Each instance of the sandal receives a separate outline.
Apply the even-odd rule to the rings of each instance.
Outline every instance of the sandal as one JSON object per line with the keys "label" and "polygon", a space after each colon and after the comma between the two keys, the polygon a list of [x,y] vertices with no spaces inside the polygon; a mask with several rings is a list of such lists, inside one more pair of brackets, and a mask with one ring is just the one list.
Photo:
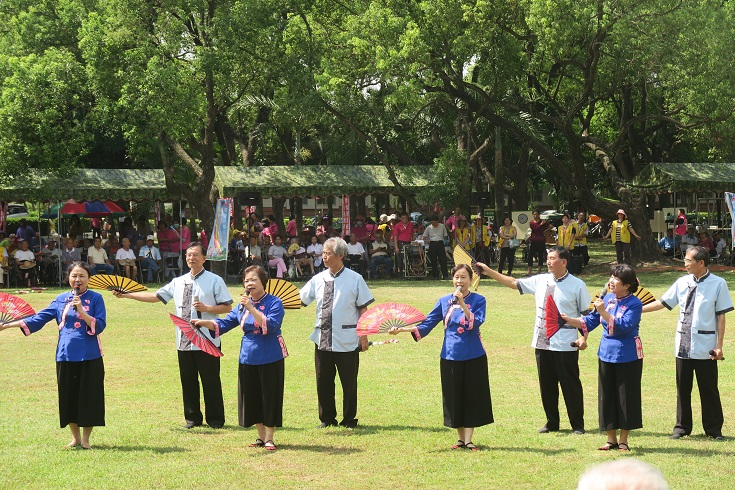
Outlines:
{"label": "sandal", "polygon": [[273,441],[271,440],[269,440],[264,443],[264,448],[269,451],[275,451],[277,448]]}
{"label": "sandal", "polygon": [[630,451],[629,447],[627,443],[620,443],[618,446],[618,451],[623,452],[628,452]]}
{"label": "sandal", "polygon": [[465,445],[464,447],[467,449],[474,451],[478,451],[481,449],[475,445],[470,441],[470,442]]}
{"label": "sandal", "polygon": [[265,446],[265,442],[262,439],[258,438],[257,438],[253,444],[252,442],[249,446],[249,447],[256,448],[264,447]]}
{"label": "sandal", "polygon": [[458,440],[456,444],[452,446],[452,449],[458,449],[466,447],[464,441],[460,440]]}
{"label": "sandal", "polygon": [[608,441],[602,446],[598,448],[598,450],[603,451],[607,451],[614,450],[619,448],[619,445],[616,443],[612,443]]}

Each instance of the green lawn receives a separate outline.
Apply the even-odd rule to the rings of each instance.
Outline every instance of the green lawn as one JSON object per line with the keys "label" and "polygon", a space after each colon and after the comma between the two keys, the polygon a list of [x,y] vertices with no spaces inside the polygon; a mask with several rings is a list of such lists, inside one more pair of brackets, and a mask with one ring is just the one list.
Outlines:
{"label": "green lawn", "polygon": [[[392,487],[451,488],[574,488],[579,474],[591,464],[626,456],[595,451],[605,440],[597,431],[597,357],[598,331],[592,332],[590,346],[580,357],[588,433],[582,436],[571,435],[562,406],[562,432],[542,435],[535,432],[545,422],[538,392],[535,362],[530,344],[534,311],[532,299],[484,280],[479,289],[488,299],[488,319],[481,328],[490,363],[490,380],[496,424],[477,429],[474,442],[482,447],[482,452],[450,451],[456,432],[443,427],[439,374],[440,329],[417,344],[406,334],[397,343],[375,346],[361,356],[359,429],[315,429],[318,424],[313,362],[313,344],[308,339],[315,313],[313,305],[301,310],[288,310],[283,330],[290,354],[286,362],[285,426],[275,433],[279,451],[272,453],[246,447],[255,437],[254,430],[237,427],[236,378],[239,337],[233,332],[223,337],[222,379],[228,420],[224,430],[184,429],[174,338],[175,333],[167,314],[173,307],[117,300],[107,292],[108,329],[101,335],[106,365],[107,426],[94,430],[91,451],[61,449],[69,440],[68,429],[58,429],[54,352],[58,333],[53,323],[27,339],[17,330],[0,333],[0,488],[240,488],[247,487],[298,488],[388,488]],[[668,439],[676,417],[673,342],[676,313],[664,310],[645,316],[641,333],[645,355],[643,383],[644,428],[631,434],[631,455],[660,467],[673,488],[703,488],[729,484],[734,472],[735,442],[713,443],[702,435],[696,389],[694,394],[695,429],[692,437],[676,441]],[[449,282],[389,281],[370,284],[377,301],[402,301],[428,312],[437,297],[452,291]],[[735,437],[735,353],[731,333],[725,344],[726,361],[720,364],[720,387],[726,412],[724,434]],[[642,283],[658,296],[681,274],[675,271],[642,274]],[[593,295],[608,276],[602,267],[599,273],[583,275]],[[25,296],[37,309],[46,306],[58,290]],[[735,291],[735,275],[725,271],[724,275]],[[233,297],[242,291],[232,287]]]}

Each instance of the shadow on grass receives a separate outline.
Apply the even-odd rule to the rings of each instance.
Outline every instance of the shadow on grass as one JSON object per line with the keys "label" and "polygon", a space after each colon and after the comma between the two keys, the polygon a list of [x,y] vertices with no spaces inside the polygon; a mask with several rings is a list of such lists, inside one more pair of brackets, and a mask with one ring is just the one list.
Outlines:
{"label": "shadow on grass", "polygon": [[278,443],[278,450],[301,451],[333,455],[351,455],[365,452],[361,449],[352,447],[341,447],[330,445],[324,445],[288,444]]}
{"label": "shadow on grass", "polygon": [[[711,446],[699,448],[691,447],[639,447],[635,446],[630,448],[637,454],[643,455],[648,454],[669,454],[686,455],[696,457],[721,455],[722,456],[735,456],[735,451],[731,450],[711,448]],[[718,445],[724,443],[717,443]]]}
{"label": "shadow on grass", "polygon": [[[570,448],[549,448],[529,447],[525,446],[521,447],[517,446],[499,446],[476,444],[481,452],[499,452],[522,453],[538,453],[551,456],[566,453],[572,453],[576,452],[576,449]],[[470,453],[472,451],[462,450],[452,450],[450,446],[431,450],[428,452],[438,454],[444,454],[448,452],[456,452],[461,454]]]}
{"label": "shadow on grass", "polygon": [[182,453],[187,451],[187,449],[180,447],[158,447],[142,445],[99,445],[95,444],[91,449],[98,451],[123,452],[150,452],[158,454],[177,453]]}

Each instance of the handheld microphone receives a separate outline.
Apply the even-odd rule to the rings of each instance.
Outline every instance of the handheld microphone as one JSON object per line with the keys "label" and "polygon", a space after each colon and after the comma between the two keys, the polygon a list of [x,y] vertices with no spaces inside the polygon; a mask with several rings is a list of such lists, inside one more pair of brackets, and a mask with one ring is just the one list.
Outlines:
{"label": "handheld microphone", "polygon": [[[198,295],[194,295],[193,298],[193,302],[199,302],[199,297]],[[201,313],[200,311],[197,311],[197,318],[200,319],[202,318]]]}
{"label": "handheld microphone", "polygon": [[[709,353],[710,356],[714,356],[715,355],[715,351],[714,350],[710,350]],[[724,362],[725,358],[723,356],[721,360],[723,360]]]}
{"label": "handheld microphone", "polygon": [[[461,292],[462,288],[461,286],[457,286],[455,293],[460,292]],[[455,296],[452,301],[452,304],[458,304],[458,300]]]}
{"label": "handheld microphone", "polygon": [[[241,313],[244,311],[245,307],[244,305],[240,304],[239,311]],[[249,290],[245,290],[245,294],[249,299],[250,295],[250,291]]]}
{"label": "handheld microphone", "polygon": [[574,348],[578,347],[576,343],[575,342],[571,342],[570,345],[572,347],[576,347]]}
{"label": "handheld microphone", "polygon": [[79,287],[74,287],[73,290],[74,298],[78,297],[79,295]]}

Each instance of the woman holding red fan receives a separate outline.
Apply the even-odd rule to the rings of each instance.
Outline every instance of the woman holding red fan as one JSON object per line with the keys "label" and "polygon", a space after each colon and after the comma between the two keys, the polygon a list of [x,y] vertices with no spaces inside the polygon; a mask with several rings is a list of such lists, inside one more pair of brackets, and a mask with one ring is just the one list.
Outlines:
{"label": "woman holding red fan", "polygon": [[[599,450],[607,451],[614,450],[629,452],[628,437],[630,430],[642,428],[641,384],[643,361],[642,344],[638,335],[643,303],[634,294],[638,288],[638,282],[635,270],[625,263],[614,267],[607,288],[611,292],[594,302],[595,309],[584,317],[573,318],[561,313],[562,318],[571,325],[592,330],[601,324],[604,330],[598,352],[599,421],[601,430],[607,432],[607,442]],[[621,431],[618,439],[617,429]]]}
{"label": "woman holding red fan", "polygon": [[224,319],[206,320],[191,319],[191,323],[196,326],[209,328],[218,336],[239,327],[243,330],[239,360],[238,379],[238,406],[239,424],[243,427],[257,426],[258,437],[249,447],[261,447],[271,451],[276,450],[274,439],[275,427],[282,427],[282,414],[284,390],[284,358],[289,356],[281,334],[281,327],[284,316],[284,309],[281,299],[264,291],[269,278],[267,273],[261,266],[250,266],[243,272],[243,284],[246,290],[239,303]]}
{"label": "woman holding red fan", "polygon": [[469,291],[473,273],[472,268],[465,264],[459,264],[452,270],[453,284],[456,289],[452,294],[441,297],[423,322],[414,327],[395,327],[389,330],[390,335],[409,331],[417,341],[429,334],[439,322],[444,322],[444,340],[440,357],[440,366],[444,415],[444,426],[457,429],[458,441],[451,449],[464,448],[474,450],[480,449],[471,441],[475,427],[486,425],[494,422],[490,393],[487,356],[481,341],[479,326],[483,324],[485,318],[486,302],[484,296]]}
{"label": "woman holding red fan", "polygon": [[72,435],[72,441],[65,447],[72,448],[80,446],[84,449],[91,449],[89,439],[94,426],[105,426],[104,385],[104,365],[98,336],[106,327],[106,308],[101,294],[86,288],[91,272],[89,266],[82,262],[73,262],[68,268],[68,278],[72,291],[60,294],[47,308],[29,317],[0,325],[0,330],[19,327],[25,336],[38,331],[53,319],[57,321],[59,328],[59,337],[56,354],[60,423],[62,428],[68,425]]}

